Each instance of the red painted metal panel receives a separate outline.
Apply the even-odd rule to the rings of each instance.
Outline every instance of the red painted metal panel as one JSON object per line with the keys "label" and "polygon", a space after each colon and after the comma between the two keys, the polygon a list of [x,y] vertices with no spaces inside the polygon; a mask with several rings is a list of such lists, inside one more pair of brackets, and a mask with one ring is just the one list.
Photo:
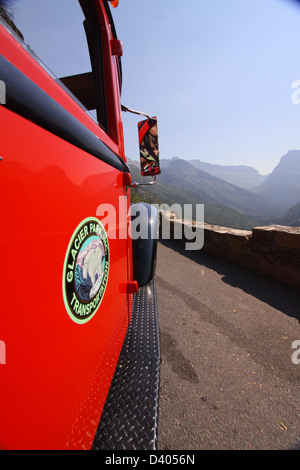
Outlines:
{"label": "red painted metal panel", "polygon": [[[0,157],[0,208],[1,284],[0,339],[6,346],[6,364],[0,364],[0,448],[21,449],[41,449],[90,448],[104,404],[129,322],[131,299],[127,292],[127,281],[131,281],[132,267],[130,240],[115,238],[110,231],[114,227],[108,227],[109,267],[106,289],[98,309],[89,321],[80,325],[71,319],[64,302],[63,289],[64,264],[69,244],[76,229],[84,219],[99,217],[101,204],[110,204],[115,210],[117,228],[127,229],[127,209],[130,201],[125,196],[122,174],[114,168],[0,105]],[[19,69],[94,133],[115,152],[122,156],[124,151],[116,70],[110,70],[112,89],[110,94],[115,111],[117,135],[114,142],[101,129],[9,34],[0,26],[0,52]],[[114,57],[106,63],[107,67],[114,67]]]}
{"label": "red painted metal panel", "polygon": [[[120,329],[121,341],[125,334],[128,318],[127,296],[121,284],[127,282],[127,240],[109,239],[110,267],[106,291],[98,311],[87,324],[79,325],[72,321],[66,310],[63,299],[62,282],[64,261],[70,239],[78,224],[87,217],[95,217],[98,205],[108,202],[115,207],[118,221],[119,196],[123,196],[123,187],[117,184],[118,171],[11,112],[1,108],[1,151],[3,158],[0,169],[1,225],[0,245],[2,249],[1,262],[2,267],[0,332],[7,349],[7,364],[1,367],[0,409],[1,446],[21,448],[59,448],[64,447],[93,380],[95,371],[100,368],[107,385],[98,389],[96,400],[98,407],[89,409],[90,435],[96,427],[99,411],[103,405],[121,345],[120,341],[111,341]],[[108,351],[115,360],[107,361],[105,357]],[[83,443],[87,448],[91,441],[91,437]]]}

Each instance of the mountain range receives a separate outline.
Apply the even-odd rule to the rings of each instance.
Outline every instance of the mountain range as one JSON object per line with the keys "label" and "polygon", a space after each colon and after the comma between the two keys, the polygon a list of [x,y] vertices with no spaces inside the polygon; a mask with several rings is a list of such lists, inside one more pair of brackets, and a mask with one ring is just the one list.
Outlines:
{"label": "mountain range", "polygon": [[[292,150],[282,157],[279,163],[270,175],[260,175],[258,171],[251,167],[243,166],[224,166],[211,164],[197,160],[184,160],[177,157],[167,160],[161,160],[162,173],[158,176],[156,184],[151,186],[141,186],[132,191],[133,201],[140,200],[171,205],[175,203],[183,204],[188,203],[205,205],[205,222],[213,224],[227,226],[234,228],[250,229],[257,225],[269,224],[300,225],[300,151]],[[131,162],[132,179],[141,181],[138,162]]]}
{"label": "mountain range", "polygon": [[292,206],[300,201],[300,150],[290,150],[286,155],[282,156],[278,165],[274,169],[272,173],[259,185],[251,189],[257,194],[262,195],[276,202],[277,202],[287,210]]}
{"label": "mountain range", "polygon": [[[186,161],[196,168],[206,172],[223,180],[227,182],[240,187],[244,189],[250,190],[255,187],[260,185],[267,177],[267,175],[261,175],[257,170],[252,167],[244,165],[227,165],[229,166],[223,165],[213,164],[194,159]],[[163,160],[165,166],[168,160]]]}

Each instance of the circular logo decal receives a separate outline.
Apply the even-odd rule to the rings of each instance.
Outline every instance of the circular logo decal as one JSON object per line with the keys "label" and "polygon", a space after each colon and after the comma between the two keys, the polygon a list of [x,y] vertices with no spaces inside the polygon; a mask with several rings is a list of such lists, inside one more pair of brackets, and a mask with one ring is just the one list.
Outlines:
{"label": "circular logo decal", "polygon": [[109,248],[107,235],[101,222],[97,218],[90,217],[81,222],[75,231],[70,241],[64,263],[63,280],[63,292],[64,302],[68,313],[72,320],[80,324],[87,322],[91,319],[98,309],[103,298],[107,283],[109,268]]}

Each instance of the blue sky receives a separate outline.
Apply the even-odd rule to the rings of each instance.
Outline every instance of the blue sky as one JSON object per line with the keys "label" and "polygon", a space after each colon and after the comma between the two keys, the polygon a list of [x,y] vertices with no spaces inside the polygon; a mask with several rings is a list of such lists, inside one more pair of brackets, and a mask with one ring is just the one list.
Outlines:
{"label": "blue sky", "polygon": [[[185,159],[195,158],[212,163],[228,165],[251,165],[264,174],[270,172],[289,149],[300,149],[300,105],[292,104],[292,83],[300,78],[300,7],[291,0],[192,0],[186,2],[175,0],[121,0],[117,9],[112,9],[118,34],[124,46],[123,67],[124,79],[122,101],[124,105],[159,116],[160,158],[171,158],[175,156]],[[137,157],[135,126],[136,118],[125,114],[124,119],[127,155],[131,157]]]}
{"label": "blue sky", "polygon": [[[118,36],[124,46],[122,103],[126,106],[159,117],[160,158],[171,158],[175,156],[185,159],[195,159],[223,165],[250,165],[264,174],[271,172],[288,149],[300,149],[300,105],[292,104],[292,83],[300,78],[300,7],[292,0],[147,0],[119,0],[119,6],[112,11]],[[51,0],[46,3],[36,0],[17,0],[15,16],[16,22],[22,31],[26,30],[33,15],[38,15],[39,21],[35,21],[36,31],[29,27],[29,43],[51,68],[53,59],[59,60],[52,52],[55,47],[63,52],[62,46],[68,46],[77,53],[68,55],[68,66],[74,64],[74,72],[69,66],[68,73],[86,71],[86,64],[78,59],[81,52],[83,36],[72,34],[72,18],[68,10],[71,0]],[[127,157],[138,159],[137,116],[124,113],[125,146]],[[69,32],[62,38],[59,33],[59,26],[68,24]],[[56,34],[51,34],[51,41],[46,34],[46,29],[52,23]],[[64,75],[63,67],[66,62],[62,52],[60,76]],[[42,5],[47,8],[46,15],[38,12]],[[78,61],[82,66],[82,70],[78,70]]]}

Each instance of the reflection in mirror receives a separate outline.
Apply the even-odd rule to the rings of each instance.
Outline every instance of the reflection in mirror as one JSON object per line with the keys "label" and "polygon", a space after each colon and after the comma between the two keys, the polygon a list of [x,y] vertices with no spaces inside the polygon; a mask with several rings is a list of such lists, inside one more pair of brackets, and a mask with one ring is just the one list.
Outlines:
{"label": "reflection in mirror", "polygon": [[140,150],[141,172],[143,176],[155,175],[160,174],[159,158],[158,135],[157,117],[153,117],[146,120],[142,121],[138,123],[139,141]]}

